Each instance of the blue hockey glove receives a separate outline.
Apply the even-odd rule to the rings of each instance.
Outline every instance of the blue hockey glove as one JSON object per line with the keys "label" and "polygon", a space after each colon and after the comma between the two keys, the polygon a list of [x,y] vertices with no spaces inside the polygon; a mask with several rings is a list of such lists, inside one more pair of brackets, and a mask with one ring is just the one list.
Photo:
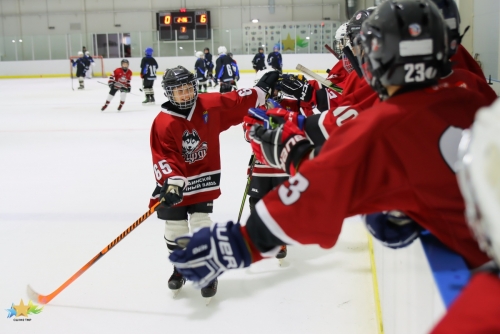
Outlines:
{"label": "blue hockey glove", "polygon": [[258,108],[250,108],[248,112],[248,114],[250,117],[255,119],[259,121],[258,124],[260,124],[266,129],[271,129],[273,128],[268,115],[266,114],[266,110],[265,110]]}
{"label": "blue hockey glove", "polygon": [[416,222],[401,212],[397,211],[390,211],[386,213],[379,213],[369,214],[365,216],[365,223],[372,236],[382,242],[384,246],[396,249],[405,247],[411,244],[416,239],[419,237],[419,233],[423,230]]}
{"label": "blue hockey glove", "polygon": [[233,224],[233,222],[229,222],[224,224],[216,224],[210,227],[206,227],[199,230],[191,236],[185,236],[177,238],[176,243],[184,249],[175,250],[169,257],[170,260],[180,273],[189,280],[193,281],[196,288],[201,288],[207,285],[213,280],[228,270],[242,268],[250,266],[251,262],[251,256],[250,251],[243,237],[240,224]]}
{"label": "blue hockey glove", "polygon": [[266,101],[266,109],[270,109],[279,108],[283,108],[279,103],[272,98],[268,98]]}

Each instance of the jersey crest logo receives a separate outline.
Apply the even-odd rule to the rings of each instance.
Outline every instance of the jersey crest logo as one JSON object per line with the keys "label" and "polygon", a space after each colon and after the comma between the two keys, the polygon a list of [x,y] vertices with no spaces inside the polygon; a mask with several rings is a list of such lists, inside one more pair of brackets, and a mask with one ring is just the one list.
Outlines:
{"label": "jersey crest logo", "polygon": [[208,122],[208,111],[204,111],[203,114],[203,119],[206,125]]}
{"label": "jersey crest logo", "polygon": [[185,130],[182,137],[182,154],[184,158],[185,162],[190,163],[190,164],[203,159],[207,154],[208,146],[206,142],[201,142],[201,139],[194,128],[191,133],[189,130]]}

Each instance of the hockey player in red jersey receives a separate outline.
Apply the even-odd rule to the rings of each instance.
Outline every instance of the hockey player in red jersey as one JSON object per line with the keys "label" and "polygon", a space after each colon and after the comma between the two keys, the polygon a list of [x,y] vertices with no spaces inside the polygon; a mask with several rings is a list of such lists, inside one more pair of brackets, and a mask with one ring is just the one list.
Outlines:
{"label": "hockey player in red jersey", "polygon": [[[349,88],[344,92],[348,92],[331,103],[327,112],[318,105],[318,109],[324,113],[312,117],[304,121],[304,131],[316,146],[321,146],[328,137],[332,135],[333,131],[349,120],[354,119],[362,112],[377,103],[379,97],[368,84],[353,91]],[[449,43],[448,56],[450,60],[440,79],[436,89],[452,86],[466,88],[482,94],[485,98],[486,105],[491,104],[497,97],[495,93],[482,77],[477,76],[473,71],[467,70],[465,64],[458,64],[453,60],[461,41],[460,30],[460,19],[458,8],[453,0],[432,0],[441,11],[448,26]],[[346,37],[354,53],[362,52],[353,38],[358,35],[353,32],[360,32],[356,28],[367,16],[363,16],[364,11],[360,11],[350,21],[349,33]],[[281,83],[284,93],[291,94],[289,80],[285,77]],[[294,91],[302,92],[303,87],[295,87]],[[321,89],[311,96],[321,96]],[[359,66],[357,59],[352,66]],[[270,110],[267,114],[271,115],[275,112]],[[354,19],[361,13],[359,20]],[[297,85],[301,81],[296,81]]]}
{"label": "hockey player in red jersey", "polygon": [[334,56],[339,57],[335,65],[329,70],[327,70],[328,75],[326,79],[330,81],[334,84],[341,88],[344,88],[344,83],[343,83],[349,73],[346,70],[343,65],[343,52],[342,50],[344,46],[345,42],[345,37],[347,25],[347,22],[340,26],[337,30],[335,35],[334,48],[337,54]]}
{"label": "hockey player in red jersey", "polygon": [[[461,254],[471,267],[481,266],[489,260],[479,248],[467,227],[463,214],[464,205],[453,170],[456,157],[457,133],[471,125],[476,110],[485,103],[478,93],[458,87],[432,89],[445,65],[447,49],[445,24],[436,6],[427,0],[413,1],[387,1],[378,6],[375,13],[364,22],[361,35],[365,61],[364,72],[370,84],[384,100],[357,117],[357,122],[348,122],[337,130],[335,137],[326,141],[319,153],[314,151],[304,132],[288,121],[275,130],[267,130],[255,125],[251,133],[255,155],[272,166],[281,168],[294,176],[262,199],[252,212],[245,227],[231,222],[203,229],[193,235],[179,238],[178,242],[188,246],[171,254],[170,259],[180,271],[199,286],[205,286],[208,282],[227,270],[245,267],[258,260],[275,255],[281,244],[317,244],[324,248],[334,247],[339,235],[344,218],[357,214],[383,211],[398,208],[426,228],[450,248]],[[421,65],[424,75],[419,74]]]}
{"label": "hockey player in red jersey", "polygon": [[[264,104],[266,93],[278,77],[278,74],[265,76],[255,85],[260,88],[240,90],[223,94],[214,93],[198,95],[196,77],[182,66],[165,70],[162,82],[168,101],[162,105],[162,110],[154,120],[151,131],[151,147],[154,171],[157,185],[150,202],[150,207],[159,201],[163,202],[157,210],[158,218],[165,220],[165,239],[169,252],[178,248],[175,242],[176,238],[189,232],[188,217],[192,231],[202,227],[209,226],[212,222],[209,215],[213,208],[213,200],[219,197],[221,173],[219,135],[230,127],[241,123],[249,108]],[[176,292],[185,284],[185,277],[174,268],[174,272],[168,282],[168,287]],[[214,280],[201,292],[203,297],[209,298],[216,294],[218,280]]]}
{"label": "hockey player in red jersey", "polygon": [[459,160],[460,166],[458,176],[460,187],[466,203],[466,213],[469,224],[483,250],[487,252],[493,260],[492,265],[475,272],[467,286],[450,307],[444,317],[433,330],[431,334],[464,333],[479,334],[500,333],[500,275],[500,200],[500,100],[489,108],[482,109],[477,113],[475,121],[471,129],[463,134],[460,146],[461,151]]}
{"label": "hockey player in red jersey", "polygon": [[449,36],[451,55],[452,53],[451,61],[454,69],[463,69],[472,72],[485,81],[485,77],[483,72],[478,64],[465,48],[461,44],[461,40],[469,28],[468,26],[462,35],[460,35],[460,24],[461,20],[458,8],[454,0],[432,0],[438,7],[441,11],[444,18],[447,23],[449,30]]}
{"label": "hockey player in red jersey", "polygon": [[108,81],[108,85],[110,89],[108,96],[105,103],[101,109],[102,112],[107,108],[117,91],[120,91],[120,103],[117,110],[120,111],[125,103],[126,98],[126,94],[130,92],[131,88],[130,82],[132,76],[132,72],[129,68],[129,61],[126,59],[122,59],[121,63],[121,67],[115,69],[113,73],[110,77]]}

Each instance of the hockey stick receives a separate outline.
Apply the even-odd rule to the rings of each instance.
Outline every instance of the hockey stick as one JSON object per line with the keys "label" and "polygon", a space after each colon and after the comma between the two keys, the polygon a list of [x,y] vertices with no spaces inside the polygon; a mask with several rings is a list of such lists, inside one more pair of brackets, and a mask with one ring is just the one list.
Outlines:
{"label": "hockey stick", "polygon": [[351,50],[347,45],[343,50],[344,55],[347,57],[352,66],[354,70],[360,78],[363,78],[363,74],[356,57]]}
{"label": "hockey stick", "polygon": [[[139,97],[142,95],[135,94],[131,92],[127,92],[127,93],[135,96],[139,96]],[[100,81],[97,81],[98,83],[108,86],[108,84]]]}
{"label": "hockey stick", "polygon": [[311,76],[314,79],[323,85],[341,94],[343,90],[343,89],[335,85],[329,81],[318,74],[312,71],[300,64],[296,65],[296,69],[307,75]]}
{"label": "hockey stick", "polygon": [[252,154],[252,160],[250,164],[250,169],[249,174],[247,178],[247,183],[246,185],[244,194],[240,208],[237,223],[239,223],[241,218],[244,206],[249,189],[253,171],[255,164],[256,161],[255,154]]}
{"label": "hockey stick", "polygon": [[137,220],[115,239],[109,244],[99,253],[95,256],[64,283],[49,295],[41,295],[33,290],[29,284],[27,287],[27,293],[30,299],[37,302],[41,304],[46,304],[49,302],[88,269],[117,244],[138,226],[148,218],[151,214],[155,212],[155,208],[161,203],[159,202],[152,207],[143,215]]}
{"label": "hockey stick", "polygon": [[338,53],[334,51],[336,50],[334,50],[327,44],[325,44],[324,47],[338,59],[340,60],[342,58],[337,54]]}

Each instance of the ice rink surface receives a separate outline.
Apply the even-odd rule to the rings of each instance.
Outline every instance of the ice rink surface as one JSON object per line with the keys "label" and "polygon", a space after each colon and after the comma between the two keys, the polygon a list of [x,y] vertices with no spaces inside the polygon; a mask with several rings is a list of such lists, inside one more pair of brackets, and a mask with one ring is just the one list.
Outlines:
{"label": "ice rink surface", "polygon": [[[26,285],[30,284],[41,294],[50,294],[144,213],[155,184],[149,145],[150,126],[165,99],[158,79],[155,84],[157,106],[143,106],[140,79],[133,77],[132,90],[121,113],[116,111],[119,101],[118,93],[105,113],[100,111],[108,93],[108,87],[98,83],[108,81],[101,78],[86,80],[84,91],[72,90],[70,78],[0,80],[0,310],[0,333],[343,333],[376,333],[375,307],[366,232],[358,217],[347,220],[334,250],[323,250],[316,246],[290,247],[282,268],[276,259],[263,260],[249,268],[224,274],[219,280],[218,292],[208,307],[189,281],[174,300],[166,283],[172,271],[163,237],[164,223],[153,215],[43,308],[42,313],[29,315],[30,321],[15,321],[7,316],[10,305],[19,305],[21,298],[27,305]],[[213,222],[236,221],[246,181],[246,168],[251,152],[249,145],[243,139],[241,126],[235,126],[221,135],[222,196],[214,202]],[[243,74],[239,87],[252,87],[254,74]],[[246,204],[243,222],[249,214]]]}

